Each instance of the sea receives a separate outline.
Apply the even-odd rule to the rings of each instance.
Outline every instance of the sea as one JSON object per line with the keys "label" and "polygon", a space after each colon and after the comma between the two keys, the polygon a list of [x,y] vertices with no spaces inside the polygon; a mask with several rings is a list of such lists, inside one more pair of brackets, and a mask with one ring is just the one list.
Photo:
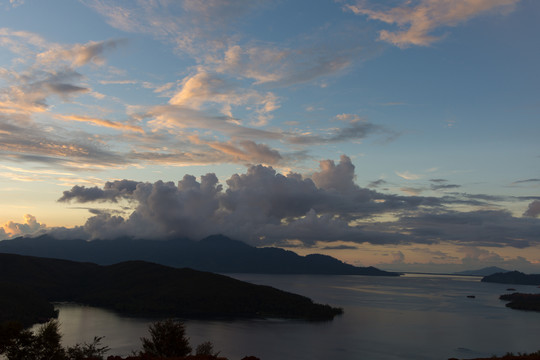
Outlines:
{"label": "sea", "polygon": [[[184,320],[192,348],[205,341],[211,341],[216,351],[230,360],[239,360],[248,355],[256,356],[262,360],[308,360],[320,359],[361,360],[436,359],[488,357],[514,352],[526,353],[540,350],[540,312],[519,311],[505,307],[506,302],[499,300],[499,295],[516,291],[528,293],[540,293],[540,287],[531,286],[482,283],[480,277],[447,275],[407,274],[397,277],[315,275],[226,274],[236,279],[270,286],[307,296],[316,302],[344,308],[344,313],[327,322],[316,322],[276,319],[238,320],[218,321]],[[104,309],[68,303],[58,303],[60,328],[65,346],[92,341],[95,335],[103,337],[102,344],[111,347],[107,355],[131,355],[141,349],[141,337],[148,336],[148,326],[159,319],[126,317]]]}

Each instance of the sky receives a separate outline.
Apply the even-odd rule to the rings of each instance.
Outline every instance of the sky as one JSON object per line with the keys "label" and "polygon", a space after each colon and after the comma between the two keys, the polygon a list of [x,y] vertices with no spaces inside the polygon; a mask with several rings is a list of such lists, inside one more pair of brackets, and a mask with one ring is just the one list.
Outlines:
{"label": "sky", "polygon": [[160,240],[177,236],[197,240],[217,232],[256,246],[278,246],[301,254],[324,253],[351,264],[392,270],[446,272],[495,266],[540,274],[540,21],[539,0],[275,0],[76,0],[0,0],[0,240],[48,233],[62,239],[112,239],[119,236]]}

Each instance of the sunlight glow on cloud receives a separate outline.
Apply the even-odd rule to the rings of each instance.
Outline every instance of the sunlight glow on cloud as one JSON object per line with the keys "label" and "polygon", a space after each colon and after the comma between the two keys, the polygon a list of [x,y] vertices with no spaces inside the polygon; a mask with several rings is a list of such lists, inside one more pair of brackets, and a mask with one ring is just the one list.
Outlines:
{"label": "sunlight glow on cloud", "polygon": [[[500,0],[416,0],[379,2],[368,0],[305,1],[229,0],[95,0],[34,2],[9,0],[0,15],[0,206],[1,236],[7,237],[48,231],[91,238],[120,236],[201,236],[221,232],[256,245],[294,245],[305,249],[318,247],[360,257],[368,247],[401,267],[419,261],[450,262],[540,262],[538,186],[538,110],[536,96],[539,54],[532,45],[539,26],[533,15],[540,9],[538,1]],[[100,209],[65,206],[68,202],[100,205]],[[53,210],[44,204],[55,201],[65,187],[69,188]],[[59,226],[53,229],[39,223],[34,217]],[[32,213],[22,222],[13,220],[26,213]],[[455,249],[474,246],[470,253]],[[181,179],[177,184],[157,179]]]}
{"label": "sunlight glow on cloud", "polygon": [[402,30],[396,31],[380,30],[380,39],[391,43],[402,48],[413,45],[420,46],[427,46],[442,39],[443,35],[436,36],[431,34],[437,29],[443,27],[455,26],[472,18],[491,11],[506,13],[512,10],[512,7],[521,0],[422,0],[418,2],[406,1],[403,6],[380,10],[376,10],[365,5],[365,1],[359,1],[353,4],[346,4],[345,8],[358,15],[366,15],[371,19],[381,21],[388,24],[395,24]]}

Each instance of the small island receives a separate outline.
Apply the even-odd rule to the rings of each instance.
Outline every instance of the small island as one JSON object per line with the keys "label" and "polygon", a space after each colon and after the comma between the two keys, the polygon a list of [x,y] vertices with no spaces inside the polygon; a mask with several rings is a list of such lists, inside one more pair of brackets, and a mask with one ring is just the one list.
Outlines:
{"label": "small island", "polygon": [[0,307],[0,319],[22,321],[22,316],[26,313],[25,323],[45,320],[53,316],[51,302],[65,301],[106,308],[131,316],[193,318],[279,318],[318,321],[327,321],[342,313],[342,309],[321,304],[317,304],[307,297],[279,290],[269,286],[255,285],[225,276],[186,268],[179,269],[141,261],[130,261],[108,266],[54,259],[50,259],[8,254],[0,254],[0,284],[4,303],[11,304],[8,312],[8,307]]}
{"label": "small island", "polygon": [[516,292],[516,293],[502,295],[498,298],[510,302],[505,305],[510,308],[519,310],[540,311],[540,294],[528,294],[520,293]]}

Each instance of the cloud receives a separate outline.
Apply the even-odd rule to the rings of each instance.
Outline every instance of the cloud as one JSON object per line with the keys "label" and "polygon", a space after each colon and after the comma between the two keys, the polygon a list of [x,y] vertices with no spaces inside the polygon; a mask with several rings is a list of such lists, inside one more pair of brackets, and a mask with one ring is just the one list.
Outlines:
{"label": "cloud", "polygon": [[119,180],[111,182],[106,182],[102,190],[96,186],[91,188],[87,188],[82,186],[76,185],[69,191],[64,191],[63,196],[57,201],[62,202],[69,202],[74,200],[80,203],[99,201],[103,202],[107,201],[116,202],[122,198],[129,198],[137,188],[138,182],[127,180]]}
{"label": "cloud", "polygon": [[[203,175],[199,180],[187,174],[178,183],[158,181],[154,183],[120,180],[108,182],[102,187],[75,186],[63,192],[60,202],[128,204],[120,213],[96,212],[78,232],[85,231],[87,238],[110,238],[122,235],[151,238],[186,237],[198,239],[211,234],[219,233],[257,245],[287,244],[293,241],[309,246],[338,241],[378,244],[423,244],[444,243],[466,247],[470,246],[498,248],[505,247],[524,248],[539,245],[540,220],[532,217],[519,218],[506,211],[481,209],[468,212],[452,210],[453,205],[463,203],[460,197],[437,198],[421,196],[400,196],[380,193],[355,184],[355,168],[349,157],[343,154],[337,163],[332,160],[321,160],[317,171],[308,177],[292,172],[284,176],[268,165],[251,165],[245,173],[234,174],[221,185],[214,174]],[[378,222],[371,220],[377,215]]]}
{"label": "cloud", "polygon": [[461,187],[460,185],[454,184],[446,184],[447,180],[441,179],[430,179],[431,183],[432,181],[431,188],[433,190],[440,190],[455,189]]}
{"label": "cloud", "polygon": [[395,173],[400,177],[406,180],[417,180],[421,178],[423,176],[416,174],[414,174],[408,171],[398,172],[397,170]]}
{"label": "cloud", "polygon": [[85,203],[94,202],[129,203],[131,210],[123,214],[100,213],[90,218],[84,228],[90,238],[109,238],[120,233],[138,237],[162,238],[172,236],[184,236],[198,238],[215,233],[220,233],[256,244],[273,244],[291,240],[298,240],[308,245],[339,240],[354,242],[395,243],[411,240],[408,235],[388,232],[377,232],[352,223],[367,216],[403,209],[415,209],[422,205],[437,204],[433,199],[379,194],[354,184],[354,167],[347,156],[342,156],[338,164],[330,160],[320,161],[320,171],[314,173],[311,178],[294,173],[283,175],[276,172],[272,167],[260,165],[250,166],[245,174],[234,174],[226,181],[227,189],[223,189],[214,174],[207,174],[199,180],[187,174],[177,185],[171,182],[144,183],[126,180],[109,182],[102,188],[98,187],[75,186],[64,192],[59,201]]}
{"label": "cloud", "polygon": [[367,187],[370,188],[376,188],[380,186],[386,185],[388,183],[383,179],[380,179],[373,181],[368,184]]}
{"label": "cloud", "polygon": [[10,221],[1,226],[0,227],[0,240],[24,235],[30,235],[47,228],[45,224],[38,223],[35,217],[27,213],[24,217],[24,222],[18,223]]}
{"label": "cloud", "polygon": [[37,54],[37,62],[44,65],[54,64],[56,67],[58,63],[68,62],[74,67],[80,67],[90,63],[100,66],[105,63],[105,59],[102,55],[107,51],[116,49],[120,45],[125,44],[127,40],[121,39],[119,40],[115,39],[114,40],[98,41],[100,42],[92,41],[85,44],[78,44],[67,46],[56,45],[43,52]]}
{"label": "cloud", "polygon": [[345,155],[341,155],[339,164],[337,166],[333,160],[326,160],[320,161],[320,172],[315,172],[312,176],[313,181],[318,187],[322,189],[344,193],[349,193],[358,189],[358,187],[354,182],[354,172],[355,168],[349,157]]}
{"label": "cloud", "polygon": [[86,116],[74,115],[59,115],[58,118],[69,121],[73,121],[90,123],[99,126],[121,130],[137,132],[144,133],[143,127],[133,125],[116,122],[104,119],[100,119]]}
{"label": "cloud", "polygon": [[43,112],[47,110],[48,106],[46,100],[51,96],[55,95],[59,97],[64,101],[68,101],[71,97],[88,92],[88,88],[74,84],[74,83],[82,78],[82,75],[70,69],[65,68],[60,70],[34,72],[20,76],[16,79],[17,83],[6,89],[0,96],[0,108],[4,114],[22,114],[29,115],[36,112]]}
{"label": "cloud", "polygon": [[393,223],[380,223],[373,228],[378,229],[400,228],[408,231],[411,236],[466,245],[498,247],[508,246],[518,248],[524,248],[538,244],[538,239],[534,234],[540,231],[540,222],[535,219],[520,218],[512,216],[509,212],[501,210],[481,210],[462,212],[448,210],[435,212],[418,212],[414,215],[404,215],[397,221]]}
{"label": "cloud", "polygon": [[0,155],[5,159],[19,163],[24,162],[36,162],[50,166],[60,167],[71,170],[80,169],[114,167],[124,166],[131,163],[131,160],[120,154],[103,146],[95,137],[89,137],[79,134],[73,134],[62,129],[35,124],[28,120],[16,123],[17,117],[10,116],[6,117],[0,115]]}
{"label": "cloud", "polygon": [[334,128],[329,130],[326,135],[303,134],[299,135],[292,134],[285,139],[292,144],[299,145],[308,145],[321,144],[334,143],[352,140],[361,140],[374,133],[393,133],[381,126],[368,122],[363,122],[359,123],[353,123],[346,127],[340,128]]}
{"label": "cloud", "polygon": [[255,108],[255,122],[259,125],[264,125],[271,117],[270,113],[279,108],[278,99],[273,93],[268,92],[264,94],[252,89],[240,89],[237,85],[218,76],[205,71],[201,71],[194,75],[186,77],[182,82],[180,90],[170,99],[169,103],[173,105],[190,108],[198,110],[207,104],[213,103],[221,106],[220,112],[225,115],[233,118],[232,106],[251,106]]}
{"label": "cloud", "polygon": [[365,5],[365,1],[348,2],[344,7],[355,14],[367,16],[371,19],[398,26],[399,30],[395,31],[383,30],[379,33],[379,39],[403,48],[413,45],[420,46],[427,46],[441,39],[444,35],[433,35],[436,29],[455,26],[472,18],[491,12],[506,13],[512,10],[519,0],[421,0],[419,1],[408,1],[397,7],[378,10]]}
{"label": "cloud", "polygon": [[535,200],[528,205],[528,209],[524,212],[523,216],[532,217],[538,217],[540,214],[540,200]]}
{"label": "cloud", "polygon": [[357,246],[345,245],[337,245],[333,246],[326,246],[321,248],[321,250],[357,250],[358,248]]}

